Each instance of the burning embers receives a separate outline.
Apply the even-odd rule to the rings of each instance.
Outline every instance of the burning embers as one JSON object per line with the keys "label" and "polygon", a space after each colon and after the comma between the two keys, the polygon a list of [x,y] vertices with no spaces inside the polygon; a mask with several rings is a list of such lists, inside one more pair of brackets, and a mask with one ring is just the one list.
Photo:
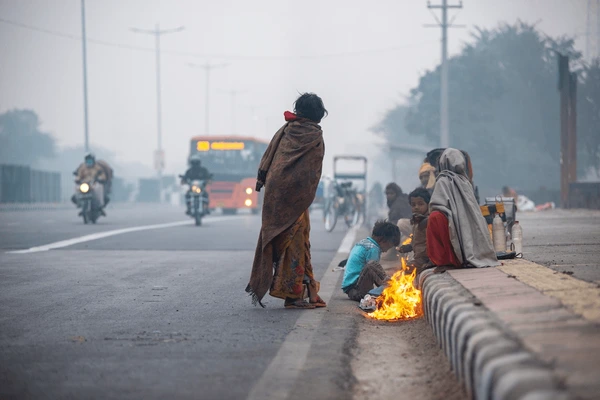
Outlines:
{"label": "burning embers", "polygon": [[367,314],[369,317],[380,320],[396,320],[416,318],[422,315],[421,298],[421,291],[416,288],[413,284],[416,277],[416,268],[409,274],[405,259],[401,257],[402,265],[402,269],[394,274],[388,282],[388,286],[383,291],[381,295],[376,299],[377,308],[374,312]]}

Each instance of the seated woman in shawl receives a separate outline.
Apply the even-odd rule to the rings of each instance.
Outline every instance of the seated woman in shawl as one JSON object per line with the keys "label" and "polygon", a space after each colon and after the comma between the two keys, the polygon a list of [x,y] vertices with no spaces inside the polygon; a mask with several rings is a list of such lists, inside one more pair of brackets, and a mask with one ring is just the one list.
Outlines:
{"label": "seated woman in shawl", "polygon": [[[430,164],[434,169],[434,173],[436,177],[441,170],[439,165],[439,161],[441,156],[447,148],[437,148],[428,152],[425,159],[425,162]],[[479,202],[479,194],[478,187],[474,184],[473,179],[473,174],[472,163],[469,155],[465,150],[460,150],[466,160],[466,169],[469,180],[473,186],[475,197],[478,204]]]}
{"label": "seated woman in shawl", "polygon": [[[257,192],[265,186],[262,216],[262,225],[258,240],[250,281],[245,291],[252,295],[253,304],[257,303],[264,307],[261,301],[268,290],[271,296],[285,299],[285,308],[297,308],[308,309],[327,306],[318,294],[320,284],[315,280],[311,262],[309,234],[310,230],[309,207],[314,199],[321,175],[324,152],[323,134],[319,123],[327,112],[320,97],[311,93],[304,93],[296,100],[294,113],[287,111],[284,114],[286,122],[274,136],[260,162],[256,187]],[[304,283],[307,283],[309,302],[304,301]]]}
{"label": "seated woman in shawl", "polygon": [[430,261],[437,266],[472,267],[486,267],[499,265],[489,233],[487,225],[476,200],[466,159],[462,152],[448,147],[440,156],[438,166],[439,172],[430,203],[430,214],[427,227],[427,253]]}

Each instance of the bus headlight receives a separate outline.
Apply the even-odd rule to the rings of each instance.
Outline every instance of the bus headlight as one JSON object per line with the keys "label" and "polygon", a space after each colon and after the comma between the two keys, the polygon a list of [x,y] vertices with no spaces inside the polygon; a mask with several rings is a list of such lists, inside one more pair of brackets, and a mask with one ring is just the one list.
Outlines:
{"label": "bus headlight", "polygon": [[246,205],[244,206],[251,207],[252,205],[253,204],[251,199],[246,199],[244,204]]}
{"label": "bus headlight", "polygon": [[253,193],[253,189],[249,187],[245,189],[245,191],[247,195],[251,195]]}
{"label": "bus headlight", "polygon": [[89,192],[90,188],[89,184],[87,183],[82,183],[81,185],[80,183],[79,189],[82,193],[86,193]]}

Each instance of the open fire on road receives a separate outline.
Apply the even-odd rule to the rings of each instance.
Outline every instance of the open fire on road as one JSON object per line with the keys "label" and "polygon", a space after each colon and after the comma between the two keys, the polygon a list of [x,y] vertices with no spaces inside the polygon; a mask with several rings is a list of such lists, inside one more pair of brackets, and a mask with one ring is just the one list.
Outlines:
{"label": "open fire on road", "polygon": [[370,318],[381,320],[392,321],[411,319],[419,317],[423,315],[422,306],[421,291],[414,286],[414,281],[416,277],[416,269],[409,273],[405,258],[401,258],[402,265],[402,269],[396,272],[389,281],[387,286],[376,300],[377,308],[374,312],[367,314]]}

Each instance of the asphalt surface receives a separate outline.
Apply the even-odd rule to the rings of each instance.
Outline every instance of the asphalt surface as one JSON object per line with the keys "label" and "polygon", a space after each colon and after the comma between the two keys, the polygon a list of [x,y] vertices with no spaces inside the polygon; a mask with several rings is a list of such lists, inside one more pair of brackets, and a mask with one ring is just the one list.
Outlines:
{"label": "asphalt surface", "polygon": [[[419,389],[418,398],[459,398],[463,396],[424,321],[387,328],[370,322],[338,289],[341,275],[327,278],[334,289],[327,309],[303,311],[283,309],[281,300],[265,297],[266,309],[253,307],[245,291],[260,225],[260,215],[208,216],[202,227],[196,227],[179,207],[148,205],[116,205],[95,225],[84,225],[75,210],[0,211],[0,398],[112,398],[245,399],[261,383],[283,351],[292,351],[283,359],[301,368],[291,382],[282,382],[284,395],[272,398],[369,398],[369,393],[395,393]],[[571,271],[576,278],[600,283],[600,272],[594,254],[599,254],[599,212],[554,210],[549,212],[518,215],[524,229],[524,251],[527,259],[545,264],[558,271]],[[338,261],[336,253],[348,230],[341,223],[332,234],[324,231],[318,209],[312,215],[311,239],[313,263],[318,280]],[[395,392],[369,373],[369,362],[384,363],[403,372],[394,381]],[[292,356],[306,336],[310,348],[296,360]],[[37,251],[36,247],[63,241],[55,250]],[[410,363],[406,359],[407,349],[418,349]],[[122,232],[133,227],[143,229],[135,232]],[[273,381],[261,387],[273,388]],[[287,365],[280,371],[285,377]]]}
{"label": "asphalt surface", "polygon": [[594,210],[563,210],[558,209],[540,212],[517,213],[517,218],[522,226],[523,232],[523,248],[524,258],[546,266],[556,271],[570,275],[577,279],[600,284],[600,262],[598,258],[600,251],[600,211]]}
{"label": "asphalt surface", "polygon": [[[0,398],[244,398],[268,365],[301,313],[283,309],[280,299],[266,298],[267,309],[253,307],[245,291],[260,225],[260,216],[242,215],[230,217],[208,216],[203,227],[195,227],[180,208],[150,206],[128,207],[108,209],[108,216],[94,225],[83,225],[75,210],[0,212],[0,317]],[[189,220],[187,225],[121,234],[49,251],[24,254],[9,254],[5,251],[24,249],[81,236],[138,226]],[[316,274],[320,277],[333,258],[346,231],[342,226],[330,234],[314,221],[312,258]]]}
{"label": "asphalt surface", "polygon": [[[115,205],[94,225],[84,225],[75,209],[0,211],[0,399],[76,398],[129,399],[217,399],[278,398],[352,398],[356,383],[352,366],[353,354],[358,350],[359,327],[368,322],[356,306],[339,289],[341,273],[328,269],[340,260],[333,260],[348,229],[341,224],[330,234],[324,231],[319,209],[313,212],[311,238],[313,264],[317,278],[321,280],[326,270],[331,274],[326,283],[333,294],[327,308],[307,311],[283,309],[283,300],[265,297],[266,308],[254,307],[244,290],[248,280],[260,225],[260,215],[207,216],[202,227],[195,227],[180,207],[151,205]],[[434,354],[441,356],[430,334],[424,344]],[[440,365],[441,372],[449,382],[454,378],[446,365]],[[297,355],[295,339],[308,348]],[[276,360],[285,360],[284,368],[274,368]],[[419,329],[429,329],[421,320]],[[53,250],[39,251],[48,244]],[[284,385],[277,382],[279,376],[284,377]],[[139,227],[137,232],[122,231]]]}

